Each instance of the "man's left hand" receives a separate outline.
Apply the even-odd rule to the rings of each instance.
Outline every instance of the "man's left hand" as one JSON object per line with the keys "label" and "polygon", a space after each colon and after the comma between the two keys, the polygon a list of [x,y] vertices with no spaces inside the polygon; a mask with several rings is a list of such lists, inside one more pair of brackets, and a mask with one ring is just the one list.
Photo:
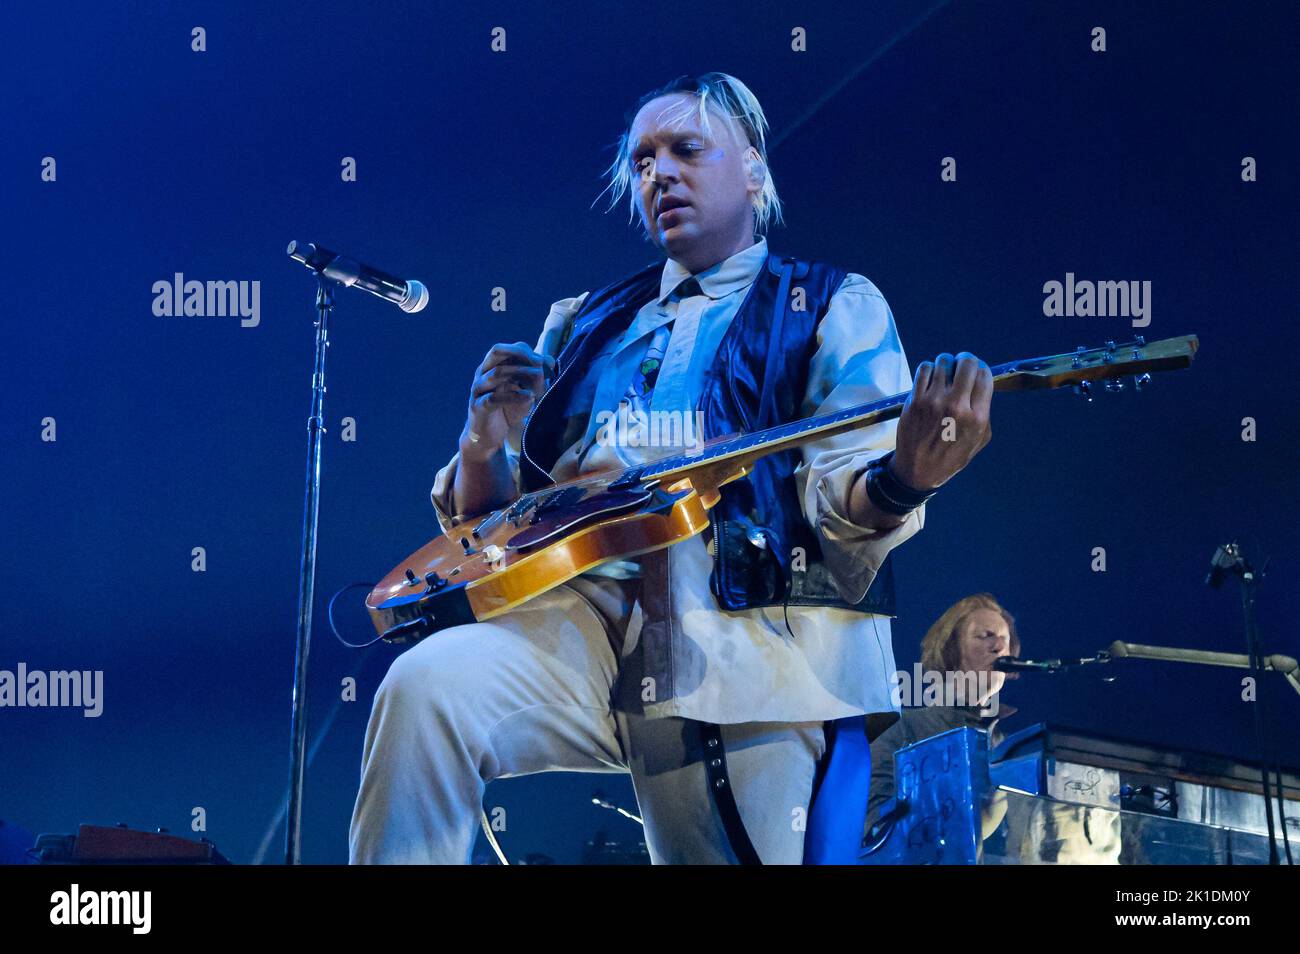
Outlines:
{"label": "man's left hand", "polygon": [[990,410],[993,382],[989,366],[968,351],[955,356],[946,353],[939,355],[934,362],[923,362],[917,367],[913,388],[902,410],[896,437],[896,448],[890,466],[897,480],[921,492],[936,489],[960,472],[991,439]]}

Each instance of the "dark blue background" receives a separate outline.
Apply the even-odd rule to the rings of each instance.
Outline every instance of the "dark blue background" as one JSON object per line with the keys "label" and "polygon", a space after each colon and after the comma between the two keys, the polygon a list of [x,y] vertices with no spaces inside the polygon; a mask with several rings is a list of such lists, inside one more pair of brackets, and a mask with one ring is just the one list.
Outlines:
{"label": "dark blue background", "polygon": [[[427,494],[435,471],[453,453],[472,371],[493,341],[535,340],[550,303],[618,278],[653,259],[625,218],[592,206],[625,110],[644,92],[682,72],[731,71],[761,97],[778,140],[770,159],[789,214],[772,247],[837,262],[874,280],[890,302],[911,360],[969,348],[992,362],[1132,336],[1126,318],[1044,318],[1043,282],[1078,278],[1152,281],[1149,339],[1197,332],[1203,349],[1193,369],[1088,406],[1066,393],[999,396],[991,446],[931,504],[926,531],[899,551],[898,663],[910,667],[925,627],[958,596],[990,589],[1019,616],[1027,656],[1089,654],[1119,638],[1238,652],[1244,643],[1235,591],[1200,587],[1214,545],[1239,536],[1254,555],[1274,557],[1259,609],[1269,650],[1297,655],[1296,387],[1296,20],[1293,3],[1050,3],[848,4],[362,4],[325,0],[310,5],[30,3],[10,8],[3,33],[3,427],[0,669],[105,669],[105,714],[92,720],[73,710],[0,710],[0,817],[36,832],[118,821],[188,833],[191,808],[207,809],[207,836],[236,861],[253,860],[285,786],[311,339],[313,282],[283,251],[290,238],[314,240],[430,284],[435,300],[418,321],[360,293],[341,297],[330,350],[316,629],[310,691],[313,737],[337,715],[309,772],[304,859],[342,862],[369,702],[394,649],[344,650],[324,627],[323,601],[344,583],[376,579],[437,531]],[[1110,685],[1080,676],[1015,682],[1005,698],[1024,712],[1118,736],[1250,756],[1254,749],[1239,673],[1130,662]],[[586,802],[595,786],[632,802],[626,778],[564,775],[494,783],[486,801],[508,808],[510,855],[537,850],[571,862],[597,827],[629,839],[636,826]],[[243,329],[235,318],[155,318],[150,286],[180,270],[190,279],[261,280],[261,326]],[[1273,716],[1287,760],[1298,762],[1300,698],[1272,679]],[[354,641],[371,633],[356,598],[341,616]],[[336,706],[341,679],[356,676],[360,701]],[[941,157],[957,157],[958,182],[939,182]],[[793,26],[807,27],[809,53],[789,50]],[[1107,27],[1108,52],[1090,51],[1090,28]],[[493,26],[507,28],[508,53],[488,49]],[[1257,157],[1259,182],[1241,182],[1240,160]],[[57,183],[40,181],[41,157],[58,159]],[[357,158],[358,182],[340,181],[341,157]],[[191,547],[207,548],[207,573],[190,571]],[[356,418],[358,441],[339,441],[341,417]],[[43,417],[58,419],[58,442],[40,442]],[[494,285],[508,289],[508,312],[489,309]],[[207,28],[207,53],[189,49],[194,25]],[[1258,442],[1240,440],[1242,417],[1258,420]],[[1094,546],[1108,551],[1108,572],[1090,572]]]}

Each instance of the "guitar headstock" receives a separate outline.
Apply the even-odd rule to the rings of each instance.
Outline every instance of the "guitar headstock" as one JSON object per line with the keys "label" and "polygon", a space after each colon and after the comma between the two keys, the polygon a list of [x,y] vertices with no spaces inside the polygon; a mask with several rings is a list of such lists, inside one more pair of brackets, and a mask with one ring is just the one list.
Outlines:
{"label": "guitar headstock", "polygon": [[1198,347],[1198,338],[1193,334],[1148,343],[1142,336],[1121,344],[1108,340],[1103,347],[1088,349],[1081,347],[1074,352],[1012,362],[997,369],[995,388],[999,390],[1049,389],[1072,386],[1086,397],[1091,397],[1091,381],[1105,381],[1104,390],[1124,390],[1125,384],[1121,379],[1132,376],[1134,389],[1138,390],[1151,379],[1149,373],[1186,368],[1191,364]]}

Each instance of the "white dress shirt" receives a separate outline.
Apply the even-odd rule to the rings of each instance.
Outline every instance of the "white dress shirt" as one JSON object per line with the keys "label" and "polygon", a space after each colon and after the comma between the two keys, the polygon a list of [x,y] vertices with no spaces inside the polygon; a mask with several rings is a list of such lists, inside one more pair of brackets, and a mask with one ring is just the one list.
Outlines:
{"label": "white dress shirt", "polygon": [[[623,655],[640,647],[651,686],[645,708],[647,716],[677,716],[720,723],[817,721],[893,709],[890,680],[895,668],[888,618],[829,606],[790,606],[791,639],[780,606],[729,612],[720,609],[708,586],[713,560],[701,535],[629,562],[607,564],[591,572],[624,577],[645,570],[643,585],[664,586],[663,598],[640,603],[668,608],[651,619],[637,607]],[[610,408],[627,387],[629,361],[639,361],[653,330],[672,321],[672,331],[651,399],[654,411],[696,407],[705,372],[767,255],[767,241],[762,240],[695,276],[703,293],[682,299],[673,292],[691,274],[671,258],[665,262],[659,296],[640,309],[625,334],[596,359],[602,363],[587,435],[566,449],[550,472],[556,481],[626,465],[667,452],[599,441],[592,445],[597,407]],[[867,463],[894,448],[895,420],[804,444],[796,478],[805,515],[819,537],[827,567],[843,599],[855,603],[862,598],[888,552],[923,527],[924,506],[891,531],[856,526],[848,517],[848,495]],[[864,276],[848,273],[818,325],[802,412],[804,417],[823,415],[909,390],[910,374],[889,307],[877,288]],[[554,303],[535,350],[555,356],[587,294]],[[436,474],[431,498],[444,531],[468,517],[456,512],[453,492],[458,454]],[[508,439],[506,450],[518,487],[521,426]]]}

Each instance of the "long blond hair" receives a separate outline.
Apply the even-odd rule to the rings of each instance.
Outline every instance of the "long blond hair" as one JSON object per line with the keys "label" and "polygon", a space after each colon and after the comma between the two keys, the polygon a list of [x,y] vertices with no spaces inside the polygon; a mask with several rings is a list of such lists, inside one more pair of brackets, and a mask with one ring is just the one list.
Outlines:
{"label": "long blond hair", "polygon": [[1007,623],[1010,639],[1010,654],[1018,656],[1020,652],[1020,642],[1013,616],[989,593],[978,593],[961,599],[946,610],[928,630],[921,642],[921,666],[926,671],[957,671],[960,664],[959,630],[962,624],[973,612],[986,609],[998,612]]}

